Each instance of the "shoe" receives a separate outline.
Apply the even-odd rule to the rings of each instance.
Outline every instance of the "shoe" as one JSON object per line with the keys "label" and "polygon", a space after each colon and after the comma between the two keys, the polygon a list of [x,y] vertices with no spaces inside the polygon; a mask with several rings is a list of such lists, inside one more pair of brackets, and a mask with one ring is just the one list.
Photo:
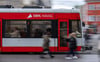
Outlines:
{"label": "shoe", "polygon": [[54,56],[51,56],[51,58],[54,58]]}
{"label": "shoe", "polygon": [[77,55],[78,58],[81,58],[79,57],[81,56]]}
{"label": "shoe", "polygon": [[78,57],[76,56],[71,57],[74,59],[78,59]]}
{"label": "shoe", "polygon": [[65,57],[65,59],[72,59],[72,57]]}

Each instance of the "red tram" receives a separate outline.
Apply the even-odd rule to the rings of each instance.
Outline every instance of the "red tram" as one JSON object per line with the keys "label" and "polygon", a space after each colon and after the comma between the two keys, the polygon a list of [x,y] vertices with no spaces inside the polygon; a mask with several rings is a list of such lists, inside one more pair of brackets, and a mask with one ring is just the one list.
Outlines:
{"label": "red tram", "polygon": [[[69,36],[70,33],[74,31],[74,32],[78,32],[77,37],[77,42],[78,44],[77,51],[81,51],[81,47],[83,42],[82,41],[82,32],[81,25],[80,14],[79,12],[75,10],[55,9],[0,9],[0,51],[3,52],[41,52],[42,50],[42,46],[43,40],[42,36],[45,31],[49,31],[51,36],[50,41],[51,39],[50,46],[50,51],[53,52],[65,52],[69,50],[68,43],[65,43],[61,37],[64,36]],[[17,35],[14,33],[13,33],[15,26],[18,30],[19,28],[19,35]]]}

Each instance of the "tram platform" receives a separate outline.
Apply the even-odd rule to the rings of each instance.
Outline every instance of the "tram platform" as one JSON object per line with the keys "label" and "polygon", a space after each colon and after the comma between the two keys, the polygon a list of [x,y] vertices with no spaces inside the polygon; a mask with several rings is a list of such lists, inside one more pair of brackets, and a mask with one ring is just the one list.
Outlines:
{"label": "tram platform", "polygon": [[1,54],[0,57],[0,62],[99,62],[99,58],[98,55],[92,54],[81,54],[79,59],[73,59],[69,60],[65,59],[65,56],[67,55],[53,55],[56,57],[52,59],[50,58],[48,57],[50,56],[45,56],[48,58],[42,59],[41,60],[40,55],[16,55],[8,54],[10,55],[6,54]]}

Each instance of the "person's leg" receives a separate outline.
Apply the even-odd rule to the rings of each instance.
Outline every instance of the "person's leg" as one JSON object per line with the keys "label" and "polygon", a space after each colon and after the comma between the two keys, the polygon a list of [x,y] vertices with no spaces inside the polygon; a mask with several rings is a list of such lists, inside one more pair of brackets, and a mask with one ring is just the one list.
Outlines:
{"label": "person's leg", "polygon": [[75,56],[75,53],[73,48],[70,49],[70,54],[73,56]]}
{"label": "person's leg", "polygon": [[53,58],[55,57],[51,54],[49,49],[48,48],[48,53],[51,58]]}
{"label": "person's leg", "polygon": [[73,60],[74,59],[78,59],[77,55],[76,54],[75,49],[71,49],[72,55]]}
{"label": "person's leg", "polygon": [[72,59],[71,54],[72,56],[72,51],[71,48],[65,58],[66,59]]}
{"label": "person's leg", "polygon": [[44,49],[40,57],[42,58],[46,58],[43,56],[47,53],[44,52],[48,50]]}
{"label": "person's leg", "polygon": [[46,54],[48,54],[48,49],[45,49],[43,53]]}

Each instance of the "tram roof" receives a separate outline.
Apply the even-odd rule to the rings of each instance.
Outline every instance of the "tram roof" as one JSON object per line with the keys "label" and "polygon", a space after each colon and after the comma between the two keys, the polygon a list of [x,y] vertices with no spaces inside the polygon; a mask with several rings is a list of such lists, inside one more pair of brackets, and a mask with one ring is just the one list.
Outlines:
{"label": "tram roof", "polygon": [[2,8],[1,10],[0,8],[0,13],[7,12],[11,13],[12,12],[24,13],[22,12],[26,13],[30,13],[32,12],[39,13],[79,13],[80,11],[79,10],[71,9],[32,9],[20,8],[11,8],[13,9]]}

